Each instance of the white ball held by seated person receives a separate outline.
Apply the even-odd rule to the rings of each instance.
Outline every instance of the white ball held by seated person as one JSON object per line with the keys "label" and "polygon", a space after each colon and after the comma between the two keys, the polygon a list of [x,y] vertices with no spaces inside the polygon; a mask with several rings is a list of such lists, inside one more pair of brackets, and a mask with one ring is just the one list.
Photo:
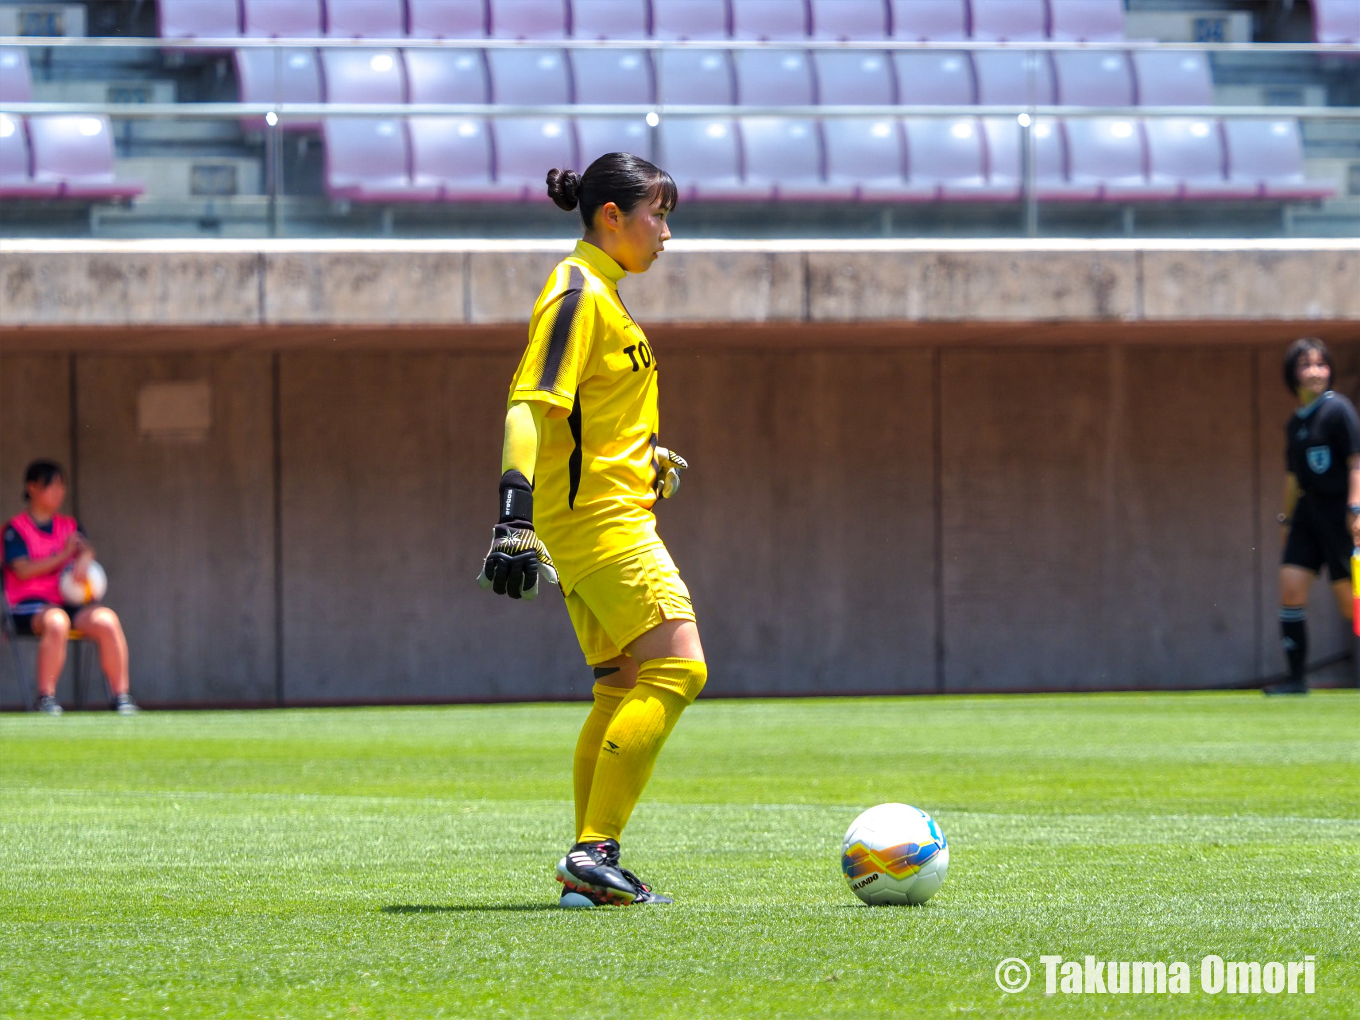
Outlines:
{"label": "white ball held by seated person", "polygon": [[69,605],[83,605],[101,600],[107,592],[107,575],[98,562],[90,561],[83,580],[77,580],[74,575],[74,564],[68,565],[63,571],[60,578],[60,591],[64,602]]}

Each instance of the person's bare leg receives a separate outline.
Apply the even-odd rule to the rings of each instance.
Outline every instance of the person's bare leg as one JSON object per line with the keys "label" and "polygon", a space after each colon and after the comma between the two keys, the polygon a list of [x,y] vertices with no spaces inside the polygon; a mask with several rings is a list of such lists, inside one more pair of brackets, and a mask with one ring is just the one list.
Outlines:
{"label": "person's bare leg", "polygon": [[111,693],[114,698],[129,692],[129,660],[127,643],[119,618],[112,610],[102,606],[80,610],[75,616],[74,626],[89,635],[98,647],[101,665],[108,680]]}
{"label": "person's bare leg", "polygon": [[66,657],[67,636],[71,627],[70,619],[62,609],[53,607],[35,615],[32,621],[32,632],[40,638],[37,655],[37,686],[39,697],[54,697]]}
{"label": "person's bare leg", "polygon": [[1354,601],[1354,594],[1352,582],[1343,580],[1344,581],[1334,581],[1331,586],[1342,616],[1349,623],[1353,623]]}

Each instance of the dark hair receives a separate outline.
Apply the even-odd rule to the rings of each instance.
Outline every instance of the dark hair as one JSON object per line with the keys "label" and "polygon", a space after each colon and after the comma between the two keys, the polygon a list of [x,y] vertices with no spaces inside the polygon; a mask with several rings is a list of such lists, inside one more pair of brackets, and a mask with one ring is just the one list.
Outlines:
{"label": "dark hair", "polygon": [[595,160],[582,175],[571,170],[553,169],[546,174],[547,192],[557,206],[566,212],[578,208],[587,229],[592,228],[596,212],[609,202],[615,203],[622,212],[629,213],[642,201],[661,200],[663,209],[667,211],[674,209],[678,201],[678,192],[674,181],[668,173],[648,161],[628,153],[617,152],[604,155]]}
{"label": "dark hair", "polygon": [[24,479],[24,491],[23,498],[27,501],[29,497],[27,489],[30,484],[36,483],[45,488],[52,484],[54,480],[59,478],[65,481],[65,473],[61,465],[50,459],[39,459],[30,463],[25,470]]}
{"label": "dark hair", "polygon": [[1293,394],[1297,394],[1298,384],[1297,372],[1299,363],[1309,352],[1317,352],[1329,371],[1329,388],[1335,376],[1334,364],[1326,344],[1320,338],[1304,337],[1293,342],[1286,353],[1283,365],[1283,378],[1287,389]]}

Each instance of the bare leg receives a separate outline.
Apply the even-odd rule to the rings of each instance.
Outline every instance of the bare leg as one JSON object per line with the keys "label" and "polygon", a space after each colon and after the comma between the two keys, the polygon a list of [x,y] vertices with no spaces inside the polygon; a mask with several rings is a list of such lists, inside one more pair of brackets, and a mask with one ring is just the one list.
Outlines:
{"label": "bare leg", "polygon": [[101,665],[108,680],[111,692],[114,697],[128,693],[129,687],[128,647],[119,619],[112,610],[102,606],[83,609],[76,613],[74,621],[75,627],[87,633],[98,646]]}
{"label": "bare leg", "polygon": [[667,620],[657,626],[632,642],[626,651],[628,656],[638,663],[661,658],[679,658],[705,663],[704,655],[696,623],[689,620]]}
{"label": "bare leg", "polygon": [[1343,618],[1349,622],[1353,622],[1354,596],[1352,581],[1334,581],[1331,586]]}
{"label": "bare leg", "polygon": [[593,667],[597,683],[611,687],[617,687],[627,690],[632,688],[636,683],[637,671],[637,663],[627,655],[621,655],[615,658],[599,664]]}
{"label": "bare leg", "polygon": [[37,657],[37,684],[39,697],[53,697],[66,659],[67,638],[71,625],[71,621],[62,609],[53,607],[34,615],[32,622],[33,633],[40,638]]}

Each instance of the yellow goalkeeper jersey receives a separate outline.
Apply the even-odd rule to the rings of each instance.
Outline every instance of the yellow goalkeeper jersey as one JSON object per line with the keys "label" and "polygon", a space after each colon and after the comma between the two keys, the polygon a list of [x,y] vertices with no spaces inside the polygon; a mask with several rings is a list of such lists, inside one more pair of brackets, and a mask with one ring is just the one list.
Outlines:
{"label": "yellow goalkeeper jersey", "polygon": [[653,508],[658,470],[654,452],[659,429],[656,358],[643,332],[631,318],[616,290],[626,272],[599,248],[582,241],[550,276],[533,309],[527,348],[512,381],[509,402],[540,401],[569,413],[544,419],[535,474],[534,524],[557,566],[564,592],[570,593],[578,581],[596,569],[662,543],[656,533]]}

